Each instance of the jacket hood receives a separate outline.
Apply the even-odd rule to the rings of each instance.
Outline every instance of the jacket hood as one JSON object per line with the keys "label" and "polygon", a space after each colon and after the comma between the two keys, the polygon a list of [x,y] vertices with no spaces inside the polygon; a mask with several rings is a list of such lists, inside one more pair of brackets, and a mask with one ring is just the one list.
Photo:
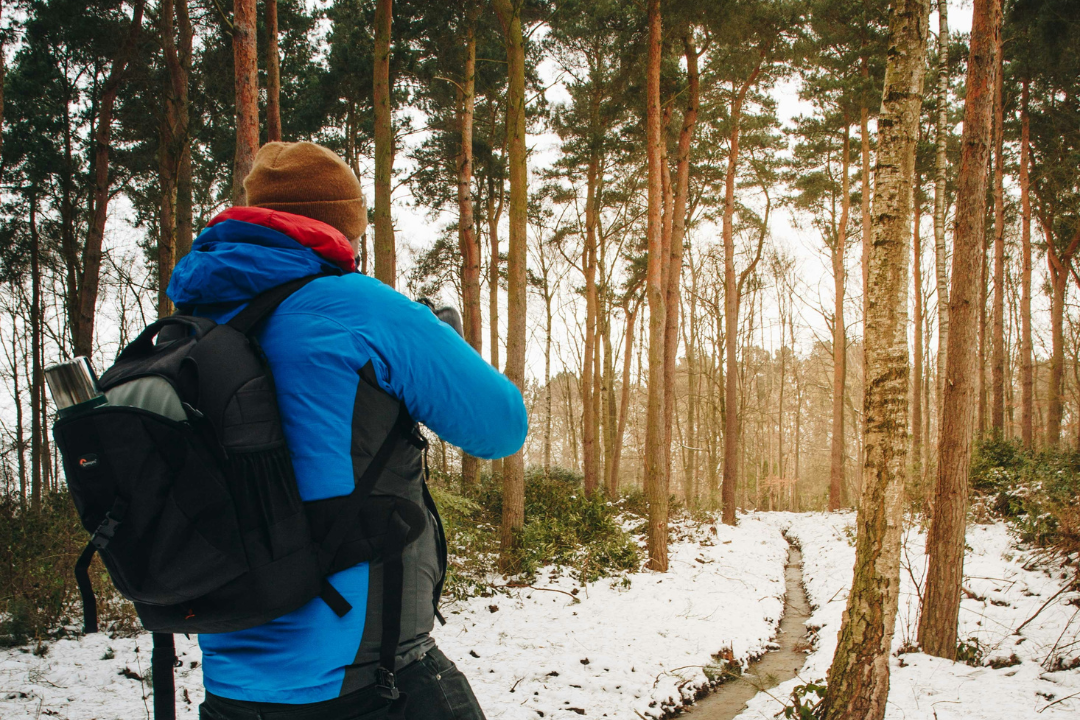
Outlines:
{"label": "jacket hood", "polygon": [[248,301],[266,290],[294,279],[315,274],[339,275],[355,268],[349,243],[339,231],[324,223],[293,214],[259,208],[244,207],[228,210],[215,217],[193,243],[191,251],[174,268],[167,291],[168,296],[179,307],[187,309],[195,306],[232,305]]}

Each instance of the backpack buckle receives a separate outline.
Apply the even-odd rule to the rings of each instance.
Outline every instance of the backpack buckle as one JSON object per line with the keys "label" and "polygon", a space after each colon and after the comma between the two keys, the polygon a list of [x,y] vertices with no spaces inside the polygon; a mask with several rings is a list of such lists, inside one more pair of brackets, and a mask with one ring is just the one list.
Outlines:
{"label": "backpack buckle", "polygon": [[396,687],[395,674],[384,667],[380,666],[376,670],[377,679],[376,686],[380,696],[386,699],[393,700],[397,700],[400,696],[400,692]]}
{"label": "backpack buckle", "polygon": [[120,521],[112,517],[111,510],[102,522],[97,528],[92,536],[90,541],[93,546],[99,550],[104,550],[113,537]]}
{"label": "backpack buckle", "polygon": [[128,505],[123,498],[117,497],[112,507],[106,514],[103,520],[96,529],[90,540],[90,544],[99,550],[104,550],[113,537],[126,512]]}

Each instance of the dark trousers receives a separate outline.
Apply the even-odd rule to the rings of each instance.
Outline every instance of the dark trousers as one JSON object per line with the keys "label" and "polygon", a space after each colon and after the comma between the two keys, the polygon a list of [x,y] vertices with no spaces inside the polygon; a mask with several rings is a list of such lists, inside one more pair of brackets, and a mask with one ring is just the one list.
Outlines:
{"label": "dark trousers", "polygon": [[[397,672],[397,687],[408,696],[404,714],[405,720],[486,720],[466,678],[440,650],[433,648],[420,659]],[[378,695],[376,687],[370,687],[347,695],[317,703],[297,705],[247,702],[222,698],[208,693],[200,708],[199,720],[382,720],[388,716],[389,702]]]}

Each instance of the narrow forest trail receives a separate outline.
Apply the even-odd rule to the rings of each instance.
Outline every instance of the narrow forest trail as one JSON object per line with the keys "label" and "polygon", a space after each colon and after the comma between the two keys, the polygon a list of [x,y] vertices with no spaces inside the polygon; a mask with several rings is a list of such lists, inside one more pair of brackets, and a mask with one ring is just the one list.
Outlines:
{"label": "narrow forest trail", "polygon": [[776,639],[777,648],[768,652],[750,665],[741,677],[729,680],[687,709],[686,714],[698,720],[730,720],[742,712],[757,693],[768,690],[794,677],[806,662],[806,621],[810,615],[810,609],[803,583],[803,566],[801,551],[793,543],[790,547],[785,570],[786,589],[783,614]]}

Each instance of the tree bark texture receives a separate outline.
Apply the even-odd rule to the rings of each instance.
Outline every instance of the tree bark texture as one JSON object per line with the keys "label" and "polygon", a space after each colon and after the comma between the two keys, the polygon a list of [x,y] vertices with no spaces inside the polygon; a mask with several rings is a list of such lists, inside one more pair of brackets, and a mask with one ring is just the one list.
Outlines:
{"label": "tree bark texture", "polygon": [[663,196],[661,137],[660,78],[662,24],[659,0],[648,0],[648,49],[646,72],[647,112],[647,177],[648,187],[647,232],[648,256],[646,291],[649,309],[648,385],[644,466],[645,472],[645,489],[649,508],[647,548],[649,557],[647,567],[665,573],[668,567],[667,546],[667,496],[664,482],[666,471],[662,464],[663,368],[666,317],[663,270],[665,259],[662,212]]}
{"label": "tree bark texture", "polygon": [[937,5],[939,20],[937,44],[938,57],[937,96],[938,111],[935,128],[936,155],[935,160],[934,217],[936,286],[938,317],[938,350],[936,363],[937,375],[937,400],[939,423],[941,416],[949,327],[949,307],[947,257],[945,230],[947,203],[946,199],[948,123],[948,48],[949,40],[947,0],[938,0]]}
{"label": "tree bark texture", "polygon": [[969,58],[961,157],[958,180],[957,207],[949,314],[950,323],[938,450],[938,463],[933,515],[927,540],[928,567],[925,593],[919,628],[919,641],[925,653],[954,660],[956,654],[957,620],[961,593],[968,493],[968,480],[976,405],[976,372],[980,291],[983,280],[987,172],[990,149],[997,36],[1001,29],[1001,0],[975,0]]}
{"label": "tree bark texture", "polygon": [[[519,5],[511,0],[493,0],[505,39],[509,74],[507,122],[510,188],[508,269],[508,314],[506,376],[524,393],[526,318],[527,168],[526,161],[525,82],[524,39]],[[524,520],[524,454],[520,451],[503,460],[502,562],[505,569],[510,561],[510,553],[516,545]]]}
{"label": "tree bark texture", "polygon": [[595,356],[597,349],[598,298],[596,277],[597,261],[597,188],[600,162],[596,139],[598,115],[598,96],[595,79],[590,119],[590,128],[593,134],[587,171],[587,182],[585,244],[582,255],[582,266],[585,278],[586,316],[583,363],[581,377],[583,439],[584,487],[586,493],[594,493],[599,485],[598,419],[595,410],[594,394],[595,374]]}
{"label": "tree bark texture", "polygon": [[236,141],[232,193],[232,203],[237,206],[246,204],[243,182],[253,165],[255,155],[259,146],[259,130],[256,19],[256,0],[234,0],[233,34],[235,106],[236,118]]}
{"label": "tree bark texture", "polygon": [[1031,319],[1031,282],[1032,264],[1030,181],[1029,175],[1030,155],[1030,127],[1028,110],[1029,96],[1029,81],[1025,78],[1022,82],[1021,115],[1021,136],[1019,177],[1021,201],[1021,293],[1020,310],[1021,332],[1020,352],[1021,380],[1021,435],[1024,448],[1029,450],[1033,449],[1033,410],[1034,406],[1033,357]]}
{"label": "tree bark texture", "polygon": [[[495,200],[495,180],[492,173],[488,173],[487,182],[488,190],[486,202],[489,245],[489,266],[488,271],[489,301],[490,363],[496,370],[500,365],[499,346],[499,308],[500,258],[499,223],[502,213],[504,198],[504,186],[501,177],[499,181],[499,199]],[[493,478],[502,477],[502,459],[496,459],[491,462],[491,473]]]}
{"label": "tree bark texture", "polygon": [[1061,425],[1063,414],[1064,341],[1064,321],[1065,301],[1070,269],[1080,242],[1080,229],[1063,252],[1059,252],[1055,247],[1052,229],[1044,223],[1043,228],[1046,239],[1048,271],[1051,288],[1051,353],[1047,397],[1046,442],[1050,447],[1056,447],[1060,444]]}
{"label": "tree bark texture", "polygon": [[921,184],[919,175],[916,171],[916,179],[913,194],[914,205],[913,218],[913,288],[914,292],[913,305],[913,359],[911,428],[913,480],[916,487],[921,488],[923,467],[922,422],[924,409],[922,403],[923,369],[923,339],[921,331],[923,324],[922,267],[922,241],[920,229],[921,215]]}
{"label": "tree bark texture", "polygon": [[[182,243],[184,255],[190,249],[192,228],[192,206],[190,168],[189,105],[188,91],[192,48],[192,30],[185,0],[161,0],[159,11],[160,34],[167,73],[163,89],[164,100],[159,123],[158,173],[161,193],[159,204],[158,275],[158,317],[164,317],[172,313],[173,308],[166,291],[178,253],[178,248]],[[179,28],[179,43],[175,36]]]}
{"label": "tree bark texture", "polygon": [[95,130],[94,155],[94,178],[90,221],[82,257],[82,274],[79,282],[77,320],[73,325],[73,355],[92,356],[96,305],[99,289],[103,239],[110,196],[109,159],[111,147],[113,113],[119,89],[126,76],[129,62],[141,31],[145,0],[135,2],[129,33],[114,60],[109,74],[102,88]]}
{"label": "tree bark texture", "polygon": [[392,122],[389,71],[391,25],[392,21],[392,0],[377,0],[375,14],[374,58],[374,77],[373,81],[374,107],[375,177],[374,219],[375,229],[374,245],[375,277],[393,288],[396,282],[396,252],[391,213],[391,202],[394,143]]}
{"label": "tree bark texture", "polygon": [[733,224],[735,193],[735,182],[739,148],[739,124],[741,116],[742,104],[749,89],[756,81],[762,67],[760,61],[739,89],[732,104],[728,160],[725,181],[725,202],[722,227],[724,252],[725,340],[726,374],[725,383],[725,407],[724,450],[722,492],[722,522],[729,525],[735,525],[735,498],[739,477],[739,444],[738,382],[739,374],[737,359],[739,296],[740,288],[736,278]]}
{"label": "tree bark texture", "polygon": [[[664,400],[663,405],[664,435],[666,445],[670,453],[672,431],[676,406],[676,391],[675,382],[681,303],[680,288],[687,209],[687,197],[689,186],[689,167],[690,151],[698,113],[699,97],[699,81],[698,56],[690,32],[683,36],[683,48],[687,66],[687,103],[684,113],[676,151],[676,175],[673,190],[670,244],[665,294],[664,369]],[[664,468],[670,477],[671,467],[670,459]],[[663,521],[666,527],[667,520],[666,516]],[[670,489],[670,481],[665,485]]]}
{"label": "tree bark texture", "polygon": [[884,717],[889,686],[889,658],[898,603],[900,546],[903,517],[904,484],[907,472],[909,363],[907,301],[915,152],[921,103],[930,0],[897,0],[892,7],[889,28],[889,44],[881,110],[878,121],[878,146],[873,207],[864,356],[866,383],[864,402],[864,479],[857,519],[856,561],[853,581],[823,703],[825,720],[880,720]]}
{"label": "tree bark texture", "polygon": [[32,364],[31,369],[31,512],[38,513],[41,507],[43,477],[42,448],[43,429],[41,409],[42,403],[41,383],[43,379],[41,357],[42,335],[41,304],[40,240],[37,223],[37,201],[36,192],[32,190],[30,196],[29,221],[31,237],[30,259],[31,281],[31,304],[30,311]]}
{"label": "tree bark texture", "polygon": [[842,198],[840,222],[832,251],[834,282],[833,357],[832,430],[830,463],[829,510],[834,511],[841,507],[844,476],[845,444],[844,415],[844,400],[846,380],[846,328],[844,310],[846,279],[845,261],[847,232],[850,209],[850,128],[845,121],[842,155],[842,175],[841,188]]}
{"label": "tree bark texture", "polygon": [[277,0],[265,0],[265,18],[267,38],[267,137],[269,142],[278,142],[282,140],[282,133],[280,109],[280,60],[278,38]]}
{"label": "tree bark texture", "polygon": [[618,498],[619,480],[619,471],[629,405],[631,384],[630,374],[634,342],[634,327],[639,304],[635,304],[632,310],[629,310],[629,301],[625,309],[626,323],[623,352],[622,383],[618,416],[614,444],[613,456],[609,465],[609,471],[606,479],[608,495],[612,498]]}
{"label": "tree bark texture", "polygon": [[[458,158],[457,196],[459,213],[458,238],[462,262],[461,269],[461,279],[463,302],[463,319],[465,339],[478,353],[482,353],[482,331],[480,275],[480,248],[476,237],[471,189],[473,164],[473,132],[474,118],[476,49],[474,25],[470,22],[466,28],[464,81],[459,99],[460,147]],[[476,487],[479,483],[479,460],[464,453],[462,459],[462,478],[464,487]]]}
{"label": "tree bark texture", "polygon": [[1001,31],[997,35],[993,105],[993,136],[994,158],[993,182],[994,218],[994,269],[991,341],[991,430],[998,438],[1003,437],[1005,416],[1005,354],[1004,305],[1005,283],[1005,217],[1003,184],[1004,170],[1003,147],[1004,123],[1003,98],[1003,57]]}
{"label": "tree bark texture", "polygon": [[176,60],[166,58],[174,91],[178,98],[178,121],[176,134],[180,140],[176,185],[175,218],[175,238],[174,257],[178,260],[186,255],[190,250],[193,238],[193,198],[189,92],[193,53],[193,28],[189,13],[188,0],[174,0],[175,21],[178,32],[178,42]]}

